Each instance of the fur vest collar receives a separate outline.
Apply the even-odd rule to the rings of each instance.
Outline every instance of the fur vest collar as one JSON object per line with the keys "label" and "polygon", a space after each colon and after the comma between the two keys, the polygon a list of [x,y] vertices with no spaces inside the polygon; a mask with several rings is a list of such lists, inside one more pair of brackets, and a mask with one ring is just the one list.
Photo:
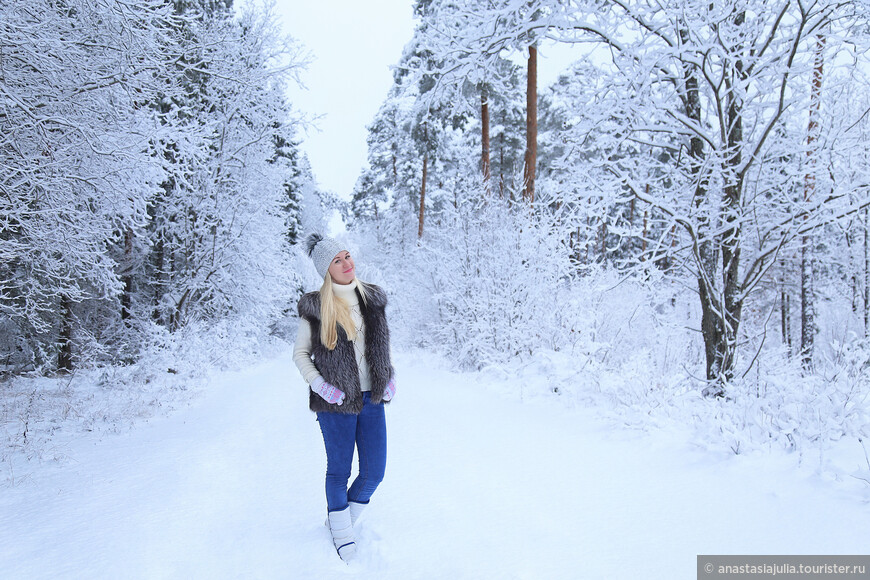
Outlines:
{"label": "fur vest collar", "polygon": [[[353,342],[349,341],[341,326],[338,327],[338,339],[336,347],[331,351],[321,344],[320,321],[320,292],[311,292],[303,295],[298,302],[298,315],[309,322],[311,329],[311,350],[313,362],[325,381],[342,390],[346,394],[342,406],[330,404],[314,392],[309,392],[309,406],[312,411],[357,414],[363,409],[363,400]],[[371,382],[371,401],[376,404],[383,402],[384,389],[394,373],[390,357],[389,334],[385,313],[386,293],[378,286],[367,284],[365,302],[356,289],[365,329],[365,359],[368,365]]]}

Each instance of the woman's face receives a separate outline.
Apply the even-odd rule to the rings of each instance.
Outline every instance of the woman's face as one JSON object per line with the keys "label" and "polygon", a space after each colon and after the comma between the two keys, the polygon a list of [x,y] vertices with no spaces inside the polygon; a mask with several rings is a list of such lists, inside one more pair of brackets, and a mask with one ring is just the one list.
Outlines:
{"label": "woman's face", "polygon": [[355,277],[355,266],[349,252],[345,251],[340,251],[334,258],[328,269],[328,271],[333,281],[338,284],[345,285],[351,283]]}

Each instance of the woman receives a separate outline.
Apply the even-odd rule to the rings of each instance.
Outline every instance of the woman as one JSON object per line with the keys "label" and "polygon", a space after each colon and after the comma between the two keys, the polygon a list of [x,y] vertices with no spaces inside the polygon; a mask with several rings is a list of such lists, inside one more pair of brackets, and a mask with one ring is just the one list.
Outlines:
{"label": "woman", "polygon": [[[386,296],[381,287],[361,282],[356,278],[354,262],[347,250],[334,239],[313,234],[307,240],[308,253],[323,281],[320,291],[303,294],[298,304],[300,324],[294,350],[294,361],[310,388],[309,408],[316,413],[323,437],[327,456],[326,491],[329,525],[336,551],[347,562],[355,556],[353,525],[383,478],[386,460],[386,430],[384,405],[395,393],[394,372],[390,359],[389,332],[385,316]],[[359,475],[348,489],[355,446],[359,457]]]}

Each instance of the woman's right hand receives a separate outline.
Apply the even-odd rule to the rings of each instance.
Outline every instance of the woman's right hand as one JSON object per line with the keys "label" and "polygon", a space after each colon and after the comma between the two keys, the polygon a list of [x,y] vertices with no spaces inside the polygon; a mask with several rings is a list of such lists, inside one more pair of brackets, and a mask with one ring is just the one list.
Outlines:
{"label": "woman's right hand", "polygon": [[332,385],[326,382],[324,382],[317,388],[312,387],[312,390],[320,396],[327,402],[331,404],[341,405],[345,397],[344,392]]}

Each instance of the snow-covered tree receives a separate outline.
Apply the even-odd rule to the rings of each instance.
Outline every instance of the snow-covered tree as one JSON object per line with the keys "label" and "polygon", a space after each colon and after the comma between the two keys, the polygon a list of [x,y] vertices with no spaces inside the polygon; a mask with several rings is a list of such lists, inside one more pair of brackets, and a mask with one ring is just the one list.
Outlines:
{"label": "snow-covered tree", "polygon": [[[814,64],[813,44],[817,31],[830,30],[832,40],[852,31],[858,15],[853,4],[827,1],[755,5],[751,2],[710,3],[675,1],[651,5],[643,2],[567,3],[543,1],[498,7],[485,17],[484,35],[466,32],[455,41],[465,52],[490,58],[501,50],[516,48],[518,40],[535,34],[563,42],[605,46],[608,52],[592,51],[592,58],[606,57],[599,66],[610,72],[605,92],[594,94],[583,112],[588,119],[574,141],[580,145],[590,134],[604,135],[606,155],[597,158],[590,182],[608,196],[629,194],[666,218],[681,231],[677,249],[686,249],[684,265],[696,280],[702,311],[701,329],[706,349],[707,394],[721,395],[734,374],[742,311],[749,295],[764,278],[782,249],[809,231],[854,210],[854,197],[842,192],[824,198],[794,199],[792,183],[798,176],[784,175],[768,161],[806,147],[806,118],[798,123],[795,116],[807,110],[809,82],[798,84],[797,77],[809,78]],[[650,241],[653,248],[671,253],[672,245],[662,238]],[[533,12],[537,19],[523,17]]]}
{"label": "snow-covered tree", "polygon": [[113,310],[120,311],[117,300],[123,289],[118,274],[126,266],[112,257],[111,249],[124,245],[127,232],[141,230],[146,220],[146,206],[163,176],[160,165],[154,162],[151,140],[158,131],[146,103],[161,91],[171,90],[171,80],[164,75],[169,55],[162,51],[172,31],[172,15],[164,5],[74,0],[63,3],[12,1],[0,6],[0,213],[0,285],[0,326],[6,339],[2,356],[8,363],[71,366],[72,333],[77,324],[76,306],[90,299],[114,302]]}
{"label": "snow-covered tree", "polygon": [[270,162],[279,138],[291,143],[295,124],[283,96],[285,84],[300,66],[294,50],[277,33],[268,12],[254,8],[236,18],[227,2],[126,3],[73,0],[61,4],[9,2],[0,7],[0,228],[0,321],[3,362],[9,365],[71,368],[75,357],[103,355],[112,360],[130,360],[154,320],[176,328],[187,320],[267,311],[286,279],[286,225],[282,205],[288,170]]}
{"label": "snow-covered tree", "polygon": [[150,276],[158,280],[155,296],[156,317],[174,329],[190,318],[209,318],[220,312],[241,312],[264,305],[272,299],[263,291],[282,284],[259,286],[258,278],[272,277],[285,270],[280,245],[287,232],[281,209],[292,168],[268,161],[274,157],[276,144],[293,142],[293,123],[288,117],[283,92],[289,75],[293,75],[298,65],[292,46],[284,45],[268,14],[250,9],[237,20],[224,11],[194,12],[185,29],[189,38],[186,56],[190,61],[181,71],[186,80],[187,94],[165,105],[162,115],[169,133],[163,144],[172,178],[164,184],[165,191],[154,205],[150,234],[153,249]]}

